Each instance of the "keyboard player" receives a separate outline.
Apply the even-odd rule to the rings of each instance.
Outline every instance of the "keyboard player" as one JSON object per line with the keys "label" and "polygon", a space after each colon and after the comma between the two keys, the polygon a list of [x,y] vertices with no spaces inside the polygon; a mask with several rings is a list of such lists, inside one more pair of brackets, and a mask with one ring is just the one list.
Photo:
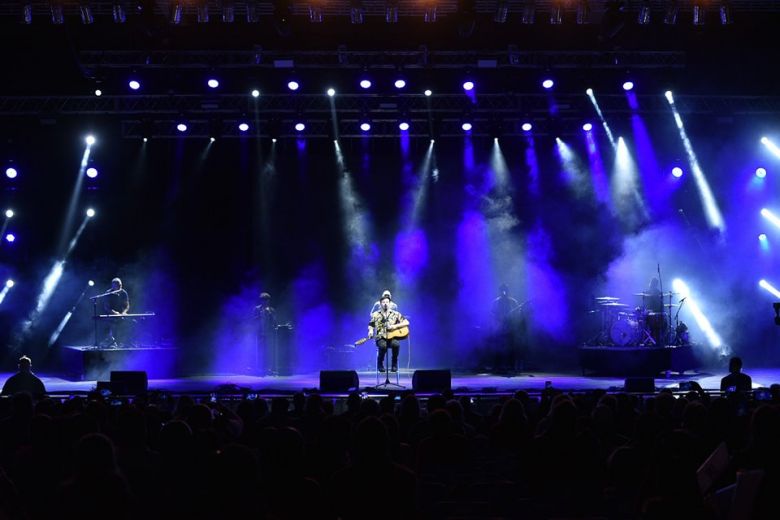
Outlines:
{"label": "keyboard player", "polygon": [[[107,295],[103,300],[104,314],[109,315],[123,315],[127,314],[130,308],[129,296],[125,289],[123,289],[121,278],[116,277],[111,280],[111,287]],[[109,320],[109,327],[107,336],[105,342],[108,346],[118,346],[117,338],[121,338],[123,324],[121,320]]]}

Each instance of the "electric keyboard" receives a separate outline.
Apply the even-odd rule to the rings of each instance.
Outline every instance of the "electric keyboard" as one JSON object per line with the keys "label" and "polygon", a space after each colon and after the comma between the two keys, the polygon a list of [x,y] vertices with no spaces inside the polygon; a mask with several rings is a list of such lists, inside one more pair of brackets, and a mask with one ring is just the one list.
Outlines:
{"label": "electric keyboard", "polygon": [[127,319],[141,319],[153,317],[157,314],[153,313],[146,313],[124,314],[119,314],[99,315],[93,316],[93,319],[102,320]]}

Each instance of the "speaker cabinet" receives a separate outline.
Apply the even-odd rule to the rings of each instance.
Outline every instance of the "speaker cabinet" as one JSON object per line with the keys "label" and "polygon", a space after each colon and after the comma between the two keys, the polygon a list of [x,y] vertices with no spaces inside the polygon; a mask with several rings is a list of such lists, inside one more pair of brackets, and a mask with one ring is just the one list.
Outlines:
{"label": "speaker cabinet", "polygon": [[414,372],[412,379],[412,386],[415,392],[441,392],[451,389],[451,370],[418,370]]}
{"label": "speaker cabinet", "polygon": [[110,375],[110,389],[112,394],[117,395],[134,395],[145,394],[148,389],[148,379],[146,371],[112,371]]}
{"label": "speaker cabinet", "polygon": [[625,379],[624,388],[625,392],[640,393],[655,393],[655,383],[653,377],[629,377]]}
{"label": "speaker cabinet", "polygon": [[359,389],[359,380],[357,372],[353,370],[326,370],[320,372],[320,381],[319,388],[321,392],[328,393],[341,393],[354,391]]}

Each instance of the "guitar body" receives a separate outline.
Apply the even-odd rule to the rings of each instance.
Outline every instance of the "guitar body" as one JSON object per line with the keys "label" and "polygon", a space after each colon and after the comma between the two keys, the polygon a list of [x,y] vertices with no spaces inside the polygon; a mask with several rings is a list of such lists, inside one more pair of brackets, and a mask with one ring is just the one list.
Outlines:
{"label": "guitar body", "polygon": [[[388,331],[386,337],[388,340],[397,339],[406,339],[409,335],[409,325],[405,325],[396,329]],[[356,347],[357,346],[361,345],[369,340],[371,338],[366,337],[360,339],[355,342]]]}

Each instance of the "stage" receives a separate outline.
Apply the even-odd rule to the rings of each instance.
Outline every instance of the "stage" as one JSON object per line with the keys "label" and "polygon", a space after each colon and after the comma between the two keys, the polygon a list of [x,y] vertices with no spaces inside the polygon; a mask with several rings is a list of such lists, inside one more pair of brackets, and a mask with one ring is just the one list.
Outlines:
{"label": "stage", "polygon": [[[463,373],[457,372],[452,374],[452,389],[457,394],[489,395],[494,394],[510,394],[519,390],[535,393],[541,392],[549,380],[555,389],[576,392],[589,391],[599,389],[617,391],[623,390],[625,377],[592,377],[572,373],[546,372],[520,373],[512,375],[501,375],[486,373]],[[149,379],[149,390],[177,394],[208,394],[225,390],[228,385],[235,385],[235,391],[223,393],[234,394],[288,395],[299,391],[310,392],[319,387],[319,372],[287,376],[255,376],[235,374],[215,374],[165,379]],[[724,369],[716,372],[700,372],[677,374],[655,379],[656,388],[678,390],[680,381],[697,381],[706,391],[719,391],[720,379],[727,373]],[[59,395],[86,393],[96,388],[95,380],[72,381],[44,373],[38,373],[50,394]],[[780,368],[751,369],[747,367],[746,371],[753,379],[753,388],[768,387],[774,383],[780,383]],[[382,395],[387,391],[376,392],[372,389],[377,383],[376,373],[360,371],[358,375],[361,391],[371,395]],[[399,383],[407,389],[412,389],[412,370],[402,369],[399,373]],[[0,374],[0,380],[5,381],[11,373]],[[379,380],[380,384],[385,381],[384,374]],[[391,374],[391,381],[395,381],[395,374]]]}

